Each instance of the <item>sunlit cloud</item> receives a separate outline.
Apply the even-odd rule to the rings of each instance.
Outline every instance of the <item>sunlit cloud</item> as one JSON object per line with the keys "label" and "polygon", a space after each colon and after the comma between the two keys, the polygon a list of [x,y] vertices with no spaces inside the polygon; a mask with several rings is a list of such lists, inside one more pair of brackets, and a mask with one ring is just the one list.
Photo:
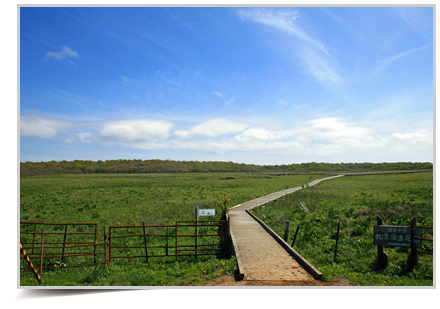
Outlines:
{"label": "sunlit cloud", "polygon": [[422,143],[428,143],[432,144],[433,142],[433,131],[429,132],[428,130],[422,129],[421,130],[411,131],[413,132],[401,133],[393,133],[391,136],[399,140],[407,141],[411,143],[411,144]]}
{"label": "sunlit cloud", "polygon": [[125,120],[105,122],[102,128],[97,133],[97,139],[101,141],[110,142],[133,142],[150,141],[167,138],[170,130],[173,125],[172,123],[165,121],[140,119],[142,120]]}
{"label": "sunlit cloud", "polygon": [[173,133],[180,138],[188,138],[211,137],[217,137],[223,135],[240,132],[244,130],[247,126],[246,124],[222,118],[215,118],[217,119],[212,119],[191,127],[189,130],[178,130]]}

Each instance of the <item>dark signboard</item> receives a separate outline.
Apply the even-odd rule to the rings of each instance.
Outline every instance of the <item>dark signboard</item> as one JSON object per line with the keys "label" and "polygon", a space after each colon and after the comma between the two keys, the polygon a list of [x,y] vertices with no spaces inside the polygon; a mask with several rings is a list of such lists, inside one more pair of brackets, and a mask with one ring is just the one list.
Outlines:
{"label": "dark signboard", "polygon": [[[374,245],[396,247],[394,246],[405,247],[411,247],[411,227],[405,226],[379,225],[375,225],[373,230],[374,234]],[[421,248],[423,242],[420,240],[422,233],[422,229],[415,228],[413,232],[413,248]]]}

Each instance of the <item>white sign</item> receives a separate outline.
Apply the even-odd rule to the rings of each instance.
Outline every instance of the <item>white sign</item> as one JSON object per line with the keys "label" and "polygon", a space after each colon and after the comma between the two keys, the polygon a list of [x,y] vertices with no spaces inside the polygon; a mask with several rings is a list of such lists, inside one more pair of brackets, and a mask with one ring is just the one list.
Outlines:
{"label": "white sign", "polygon": [[214,216],[215,214],[215,209],[200,209],[199,212],[199,216]]}

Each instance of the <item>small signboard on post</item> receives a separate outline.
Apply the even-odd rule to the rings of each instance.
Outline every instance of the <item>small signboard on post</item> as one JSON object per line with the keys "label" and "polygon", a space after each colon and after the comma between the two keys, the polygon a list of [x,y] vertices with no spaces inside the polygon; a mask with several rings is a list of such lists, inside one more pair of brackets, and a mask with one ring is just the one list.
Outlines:
{"label": "small signboard on post", "polygon": [[199,216],[214,216],[215,214],[215,209],[199,209]]}
{"label": "small signboard on post", "polygon": [[[373,244],[378,246],[401,247],[409,247],[410,249],[412,243],[412,248],[422,248],[422,243],[420,239],[422,235],[421,229],[414,228],[413,232],[411,234],[411,227],[407,226],[380,225],[379,225],[374,225],[373,231],[374,233],[374,240]],[[411,235],[413,235],[413,239],[411,242]]]}

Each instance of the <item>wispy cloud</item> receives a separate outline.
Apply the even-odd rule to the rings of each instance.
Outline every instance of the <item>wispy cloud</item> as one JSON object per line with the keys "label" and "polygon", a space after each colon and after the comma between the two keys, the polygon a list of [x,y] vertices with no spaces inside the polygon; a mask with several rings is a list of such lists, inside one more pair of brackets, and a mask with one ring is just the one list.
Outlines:
{"label": "wispy cloud", "polygon": [[296,20],[300,17],[300,13],[296,10],[268,9],[254,8],[256,9],[242,9],[238,11],[239,16],[257,23],[263,24],[265,25],[295,36],[301,40],[319,49],[325,53],[325,54],[330,55],[324,45],[317,40],[313,38],[303,30],[301,28],[297,23]]}
{"label": "wispy cloud", "polygon": [[384,63],[389,64],[389,63],[404,57],[414,53],[425,49],[434,46],[431,44],[424,46],[414,49],[404,52],[400,53],[385,59],[378,60],[377,63]]}
{"label": "wispy cloud", "polygon": [[136,81],[133,79],[131,79],[125,76],[124,77],[123,75],[121,84],[125,86],[127,86],[134,83]]}
{"label": "wispy cloud", "polygon": [[339,91],[344,84],[344,80],[340,77],[335,68],[335,62],[331,57],[325,45],[318,39],[311,35],[301,27],[300,22],[301,15],[297,10],[291,9],[283,9],[253,8],[251,9],[242,9],[238,11],[239,16],[247,20],[275,29],[290,36],[294,39],[299,40],[299,42],[294,42],[293,46],[297,54],[297,59],[299,59],[302,65],[306,67],[309,74],[311,74],[320,84],[329,89]]}
{"label": "wispy cloud", "polygon": [[213,91],[209,94],[214,95],[215,95],[221,98],[225,97],[224,96],[224,94],[214,91]]}
{"label": "wispy cloud", "polygon": [[79,66],[79,65],[69,60],[67,62],[75,66]]}
{"label": "wispy cloud", "polygon": [[370,72],[370,77],[371,77],[377,74],[381,71],[383,70],[395,61],[399,60],[410,55],[434,46],[431,44],[424,46],[407,51],[397,54],[394,55],[390,57],[376,61],[375,65],[371,73]]}
{"label": "wispy cloud", "polygon": [[344,80],[338,75],[332,67],[331,63],[316,52],[312,49],[306,47],[299,51],[299,56],[303,62],[306,66],[310,74],[322,85],[329,89],[338,89],[345,84]]}
{"label": "wispy cloud", "polygon": [[180,81],[176,81],[167,77],[164,72],[163,72],[159,70],[155,73],[160,76],[160,78],[168,83],[181,88],[182,87],[183,87],[182,83]]}
{"label": "wispy cloud", "polygon": [[69,58],[79,58],[79,56],[77,52],[73,50],[66,46],[63,46],[61,51],[57,52],[54,52],[50,51],[45,54],[45,58],[47,59],[51,59],[62,60]]}
{"label": "wispy cloud", "polygon": [[420,33],[427,38],[432,34],[432,18],[433,14],[432,12],[433,8],[409,7],[396,7],[394,9],[401,18],[412,28]]}

